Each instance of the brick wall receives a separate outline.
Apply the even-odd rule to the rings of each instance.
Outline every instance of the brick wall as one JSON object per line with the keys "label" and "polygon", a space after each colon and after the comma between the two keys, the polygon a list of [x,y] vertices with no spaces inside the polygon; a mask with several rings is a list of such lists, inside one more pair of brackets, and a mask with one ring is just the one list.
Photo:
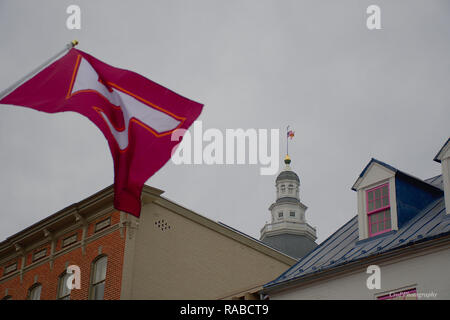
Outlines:
{"label": "brick wall", "polygon": [[[18,270],[20,270],[21,258],[19,257],[15,260],[11,260],[0,266],[0,299],[4,297],[7,289],[9,295],[15,300],[27,299],[28,291],[31,286],[36,282],[42,284],[41,300],[52,300],[57,299],[58,281],[60,276],[65,270],[67,265],[79,265],[81,272],[81,290],[73,289],[71,293],[71,299],[75,300],[82,299],[88,299],[91,274],[92,262],[100,255],[107,255],[108,259],[107,267],[104,300],[116,299],[120,299],[122,272],[125,242],[125,229],[110,230],[120,222],[120,212],[115,212],[109,215],[106,215],[89,224],[88,229],[87,240],[92,236],[102,233],[102,236],[86,244],[84,255],[80,246],[82,232],[81,228],[63,235],[57,239],[55,250],[55,254],[67,248],[62,248],[62,240],[76,233],[77,233],[77,242],[67,247],[77,247],[69,250],[65,253],[53,259],[53,267],[48,259],[50,254],[50,242],[45,244],[34,250],[26,253],[26,260],[25,267],[33,263],[37,265],[24,272],[22,282],[18,272],[11,272],[16,275],[11,278],[4,275],[5,268],[15,262],[18,262]],[[95,224],[103,220],[109,216],[111,217],[111,226],[95,233]],[[37,261],[32,261],[34,252],[37,252],[43,248],[47,248],[47,255]]]}

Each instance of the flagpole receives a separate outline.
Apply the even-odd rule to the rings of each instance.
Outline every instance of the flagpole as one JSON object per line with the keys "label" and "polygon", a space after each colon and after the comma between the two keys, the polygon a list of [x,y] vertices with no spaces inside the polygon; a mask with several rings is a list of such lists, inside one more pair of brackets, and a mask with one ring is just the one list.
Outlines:
{"label": "flagpole", "polygon": [[31,72],[16,82],[6,89],[1,92],[0,93],[0,99],[4,98],[5,96],[14,90],[18,87],[23,83],[32,77],[55,60],[60,56],[65,53],[78,44],[78,40],[74,40],[69,43],[60,51]]}
{"label": "flagpole", "polygon": [[286,151],[287,156],[289,154],[288,151],[288,137],[289,139],[288,134],[289,126],[288,124],[286,131],[286,145],[287,149],[286,147],[287,153]]}

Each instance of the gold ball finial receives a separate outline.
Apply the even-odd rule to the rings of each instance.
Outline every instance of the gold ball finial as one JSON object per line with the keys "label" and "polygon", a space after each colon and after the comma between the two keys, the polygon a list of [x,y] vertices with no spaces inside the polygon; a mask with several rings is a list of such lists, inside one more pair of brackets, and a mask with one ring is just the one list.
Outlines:
{"label": "gold ball finial", "polygon": [[285,164],[287,165],[291,163],[291,159],[288,154],[287,156],[286,154],[286,156],[284,160]]}
{"label": "gold ball finial", "polygon": [[73,47],[76,47],[74,46],[78,45],[79,42],[76,40],[74,40],[71,42]]}

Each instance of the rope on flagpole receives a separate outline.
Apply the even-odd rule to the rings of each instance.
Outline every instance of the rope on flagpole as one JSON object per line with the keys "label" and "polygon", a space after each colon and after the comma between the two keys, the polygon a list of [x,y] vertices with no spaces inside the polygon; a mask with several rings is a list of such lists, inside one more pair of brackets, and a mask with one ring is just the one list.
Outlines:
{"label": "rope on flagpole", "polygon": [[7,95],[18,87],[23,83],[35,75],[63,54],[65,53],[77,45],[78,45],[78,40],[74,40],[69,43],[65,45],[64,49],[63,49],[53,56],[31,72],[17,81],[9,87],[1,92],[0,93],[0,99],[4,98]]}

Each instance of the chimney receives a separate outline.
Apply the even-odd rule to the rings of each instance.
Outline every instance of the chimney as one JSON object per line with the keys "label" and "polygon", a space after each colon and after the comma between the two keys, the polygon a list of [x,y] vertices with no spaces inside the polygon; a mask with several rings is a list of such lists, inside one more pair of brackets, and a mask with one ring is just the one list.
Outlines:
{"label": "chimney", "polygon": [[446,213],[450,215],[450,137],[443,146],[435,157],[434,161],[441,163],[442,175],[445,201]]}

